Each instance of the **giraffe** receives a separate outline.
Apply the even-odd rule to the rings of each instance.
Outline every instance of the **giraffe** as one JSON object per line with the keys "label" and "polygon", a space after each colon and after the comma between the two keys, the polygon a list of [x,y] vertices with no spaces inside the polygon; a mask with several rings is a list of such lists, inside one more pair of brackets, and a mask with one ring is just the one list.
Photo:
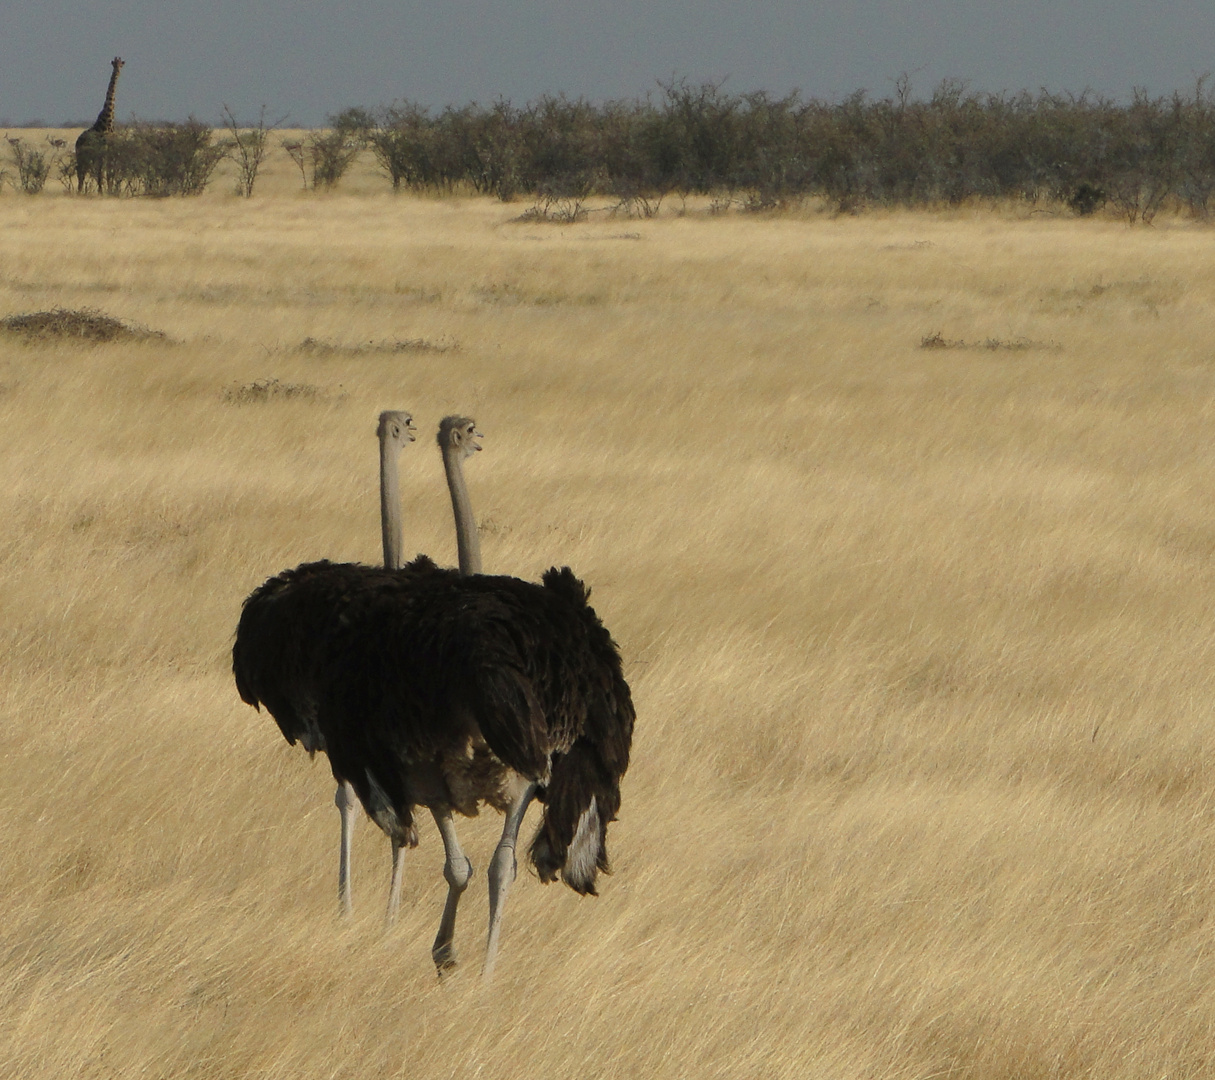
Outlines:
{"label": "giraffe", "polygon": [[95,179],[99,194],[102,189],[102,180],[107,138],[114,128],[114,102],[117,79],[124,62],[121,58],[116,57],[111,61],[112,71],[103,107],[92,127],[81,133],[75,144],[75,156],[78,181],[78,192],[82,192],[86,175],[90,175]]}

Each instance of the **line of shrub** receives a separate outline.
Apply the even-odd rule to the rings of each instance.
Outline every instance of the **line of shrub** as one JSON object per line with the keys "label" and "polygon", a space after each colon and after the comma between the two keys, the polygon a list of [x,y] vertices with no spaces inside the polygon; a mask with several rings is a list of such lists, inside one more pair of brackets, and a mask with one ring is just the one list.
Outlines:
{"label": "line of shrub", "polygon": [[865,206],[956,204],[976,198],[1063,202],[1082,215],[1109,203],[1131,221],[1150,218],[1169,201],[1205,217],[1215,195],[1215,99],[1200,82],[1193,94],[1153,98],[1139,90],[1127,105],[1093,94],[974,94],[957,81],[944,81],[928,100],[913,100],[905,76],[888,98],[873,99],[860,91],[838,104],[804,99],[799,95],[728,94],[718,85],[672,81],[653,99],[598,104],[549,95],[521,108],[504,101],[432,112],[408,101],[374,111],[353,107],[331,118],[333,131],[370,148],[395,187],[427,188],[465,184],[507,200],[524,195],[549,203],[578,201],[590,195],[611,195],[646,215],[667,195],[708,195],[759,210],[805,196],[822,196],[844,210]]}
{"label": "line of shrub", "polygon": [[[728,94],[718,85],[671,81],[652,98],[601,103],[550,95],[519,108],[506,101],[433,111],[408,101],[375,110],[351,107],[330,118],[331,128],[282,145],[300,169],[305,186],[333,187],[359,152],[369,149],[395,188],[434,189],[465,187],[506,200],[529,196],[538,215],[576,219],[590,195],[612,197],[629,213],[651,216],[668,196],[710,195],[715,207],[771,208],[812,195],[844,211],[867,206],[944,206],[981,198],[1064,204],[1083,215],[1108,205],[1130,221],[1149,220],[1165,205],[1205,218],[1215,206],[1215,98],[1200,79],[1193,94],[1152,97],[1138,90],[1127,104],[1093,94],[975,94],[956,81],[946,81],[926,100],[914,100],[904,75],[891,96],[874,100],[861,91],[838,103],[762,94]],[[108,139],[101,187],[110,194],[174,195],[200,193],[225,154],[238,163],[240,193],[250,195],[270,129],[263,109],[256,128],[242,129],[226,107],[223,120],[231,137],[215,144],[212,129],[193,118],[182,124],[137,122],[116,129]],[[53,164],[66,187],[73,185],[74,164],[71,152],[53,156],[9,138],[15,185],[30,193],[40,190]]]}
{"label": "line of shrub", "polygon": [[[215,145],[211,127],[193,118],[183,123],[137,122],[117,127],[107,135],[101,163],[100,184],[103,194],[165,196],[199,194],[205,189],[219,161],[230,152],[228,144]],[[75,156],[62,140],[49,140],[50,149],[46,150],[30,145],[20,138],[8,137],[10,159],[18,171],[12,185],[28,194],[40,193],[49,175],[56,175],[66,190],[72,190],[77,181]],[[97,181],[91,170],[85,176],[86,189],[96,189]]]}
{"label": "line of shrub", "polygon": [[[215,168],[226,153],[223,148],[212,143],[213,133],[211,127],[192,118],[184,123],[159,123],[137,122],[117,128],[107,136],[102,171],[102,188],[110,194],[162,196],[199,194],[205,189]],[[65,171],[70,184],[74,162],[68,162]]]}

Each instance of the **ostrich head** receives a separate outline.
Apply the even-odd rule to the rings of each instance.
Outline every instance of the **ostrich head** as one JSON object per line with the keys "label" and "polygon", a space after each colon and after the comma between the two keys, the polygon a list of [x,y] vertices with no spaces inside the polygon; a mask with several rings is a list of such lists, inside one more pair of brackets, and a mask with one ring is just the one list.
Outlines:
{"label": "ostrich head", "polygon": [[437,437],[438,444],[442,451],[455,450],[461,460],[468,458],[475,452],[483,449],[478,440],[484,437],[476,428],[474,419],[461,416],[447,416],[441,421]]}
{"label": "ostrich head", "polygon": [[411,414],[401,410],[387,410],[380,413],[377,431],[377,436],[382,440],[401,447],[406,443],[416,441],[416,431]]}

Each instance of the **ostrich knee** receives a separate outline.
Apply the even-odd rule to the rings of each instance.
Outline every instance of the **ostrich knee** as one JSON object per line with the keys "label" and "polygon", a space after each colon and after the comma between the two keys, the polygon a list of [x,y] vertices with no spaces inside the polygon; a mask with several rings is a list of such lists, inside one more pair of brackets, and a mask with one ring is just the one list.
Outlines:
{"label": "ostrich knee", "polygon": [[445,880],[451,890],[463,894],[473,874],[473,867],[470,860],[462,853],[458,860],[448,860],[445,864],[443,874]]}

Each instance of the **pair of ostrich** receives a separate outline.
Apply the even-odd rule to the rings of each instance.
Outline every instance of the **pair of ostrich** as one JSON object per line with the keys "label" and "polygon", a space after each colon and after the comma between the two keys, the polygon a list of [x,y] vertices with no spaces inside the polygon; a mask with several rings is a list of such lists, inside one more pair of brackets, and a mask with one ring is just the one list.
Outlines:
{"label": "pair of ostrich", "polygon": [[431,811],[444,845],[448,894],[431,954],[440,974],[455,965],[454,932],[458,903],[474,871],[456,836],[452,813],[474,816],[483,801],[506,815],[503,831],[488,868],[490,913],[484,975],[493,973],[506,895],[517,873],[515,846],[524,816],[533,798],[545,807],[528,855],[543,882],[561,878],[578,893],[595,895],[597,870],[607,870],[606,829],[619,807],[619,782],[627,767],[635,712],[615,644],[588,602],[589,592],[568,567],[546,571],[541,584],[481,573],[479,542],[463,473],[463,461],[481,448],[472,419],[445,417],[438,435],[456,522],[460,570],[441,569],[423,555],[402,567],[403,532],[399,495],[398,455],[416,436],[409,413],[387,410],[379,419],[383,567],[325,562],[306,563],[270,578],[245,600],[233,650],[233,669],[240,698],[256,707],[266,706],[290,744],[325,752],[338,785],[335,800],[341,815],[339,897],[342,914],[350,912],[350,858],[356,799],[392,841],[392,871],[387,918],[394,919],[400,900],[404,849],[418,843],[412,812],[420,805]]}

